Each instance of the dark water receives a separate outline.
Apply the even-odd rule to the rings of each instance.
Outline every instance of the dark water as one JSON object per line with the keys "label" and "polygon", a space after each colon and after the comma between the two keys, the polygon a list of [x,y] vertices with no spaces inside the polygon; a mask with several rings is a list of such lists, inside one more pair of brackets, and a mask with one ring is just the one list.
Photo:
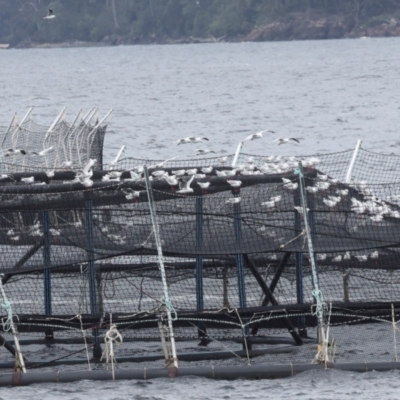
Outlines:
{"label": "dark water", "polygon": [[[6,127],[15,111],[22,118],[30,106],[34,108],[35,121],[49,125],[63,107],[67,105],[70,122],[81,107],[85,111],[92,107],[99,107],[101,116],[114,107],[106,143],[106,160],[112,158],[124,143],[128,148],[126,155],[156,159],[176,156],[191,158],[197,148],[209,147],[219,154],[233,153],[239,140],[251,133],[264,129],[274,130],[276,135],[245,144],[245,152],[260,154],[310,154],[337,151],[353,148],[358,138],[363,139],[363,147],[376,151],[400,154],[399,120],[400,88],[398,73],[400,67],[399,38],[306,42],[260,43],[168,46],[146,46],[76,49],[16,50],[0,52],[0,125]],[[327,371],[302,374],[293,378],[273,381],[255,381],[215,382],[198,378],[144,382],[83,382],[61,385],[46,385],[1,390],[0,399],[16,398],[69,399],[228,399],[291,398],[308,399],[399,398],[400,386],[399,372],[357,374],[337,371]],[[208,145],[176,146],[173,141],[186,136],[206,136],[210,138]],[[276,147],[271,141],[273,137],[303,137],[302,143]]]}

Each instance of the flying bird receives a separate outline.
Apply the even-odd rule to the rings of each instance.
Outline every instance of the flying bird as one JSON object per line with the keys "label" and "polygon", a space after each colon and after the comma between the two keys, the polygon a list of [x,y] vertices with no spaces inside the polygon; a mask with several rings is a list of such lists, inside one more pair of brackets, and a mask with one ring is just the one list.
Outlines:
{"label": "flying bird", "polygon": [[210,153],[214,153],[216,152],[209,149],[199,149],[197,150],[196,151],[196,155],[204,155]]}
{"label": "flying bird", "polygon": [[194,178],[194,176],[193,174],[189,180],[187,180],[187,181],[182,178],[179,179],[179,185],[180,191],[179,189],[176,193],[186,194],[191,193],[193,193],[193,190],[190,186]]}
{"label": "flying bird", "polygon": [[32,154],[39,156],[44,156],[54,149],[54,146],[52,146],[50,147],[45,149],[39,152],[37,152],[33,151]]}
{"label": "flying bird", "polygon": [[52,9],[49,9],[48,12],[47,16],[42,19],[52,19],[56,17]]}
{"label": "flying bird", "polygon": [[290,141],[294,141],[298,143],[300,143],[298,139],[294,138],[278,138],[280,139],[275,139],[271,142],[277,142],[278,145],[285,144],[285,143],[289,143]]}
{"label": "flying bird", "polygon": [[193,143],[198,143],[205,140],[205,141],[209,141],[209,139],[205,137],[191,137],[187,139],[191,140],[189,141]]}
{"label": "flying bird", "polygon": [[25,150],[21,149],[7,149],[6,153],[3,155],[6,157],[8,157],[12,155],[16,155],[18,154],[25,155],[28,153]]}
{"label": "flying bird", "polygon": [[250,135],[245,138],[242,142],[247,141],[251,141],[257,139],[262,138],[263,134],[263,133],[267,132],[274,133],[276,132],[268,130],[264,130]]}

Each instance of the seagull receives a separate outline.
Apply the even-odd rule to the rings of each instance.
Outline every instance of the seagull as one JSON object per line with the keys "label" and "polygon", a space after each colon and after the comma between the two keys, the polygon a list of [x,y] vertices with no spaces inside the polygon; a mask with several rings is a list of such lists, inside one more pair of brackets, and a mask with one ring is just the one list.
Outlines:
{"label": "seagull", "polygon": [[282,180],[284,184],[285,188],[287,188],[289,190],[296,190],[298,187],[298,183],[293,183],[290,179],[282,178]]}
{"label": "seagull", "polygon": [[62,167],[71,167],[72,165],[72,161],[67,161],[69,160],[65,161],[62,163]]}
{"label": "seagull", "polygon": [[320,260],[321,261],[326,259],[327,258],[327,254],[317,254],[317,260]]}
{"label": "seagull", "polygon": [[250,135],[245,138],[242,142],[247,141],[251,141],[257,139],[262,138],[263,134],[263,133],[267,132],[276,133],[273,131],[268,130],[264,130]]}
{"label": "seagull", "polygon": [[167,174],[162,175],[161,178],[162,179],[166,180],[167,182],[170,186],[174,186],[178,185],[178,180],[176,176],[175,175],[171,175],[171,176],[166,173]]}
{"label": "seagull", "polygon": [[214,153],[216,152],[209,149],[199,149],[197,150],[196,151],[196,155],[204,155],[210,153]]}
{"label": "seagull", "polygon": [[182,178],[179,179],[179,185],[180,191],[179,189],[176,193],[186,194],[191,193],[193,193],[193,190],[190,186],[194,178],[194,175],[192,175],[190,179],[186,181]]}
{"label": "seagull", "polygon": [[211,166],[209,167],[205,167],[201,169],[201,173],[202,172],[205,174],[209,174],[213,171],[213,167]]}
{"label": "seagull", "polygon": [[227,180],[227,184],[228,182],[233,188],[237,188],[241,186],[242,185],[242,181],[234,180]]}
{"label": "seagull", "polygon": [[120,190],[124,193],[126,199],[130,200],[136,198],[140,196],[140,192],[139,191],[135,191],[132,189],[128,188],[124,188]]}
{"label": "seagull", "polygon": [[308,192],[314,194],[318,192],[319,190],[319,188],[314,186],[307,186],[306,189]]}
{"label": "seagull", "polygon": [[187,175],[191,175],[189,176],[197,174],[197,170],[198,172],[197,168],[192,168],[194,169],[189,169],[185,171]]}
{"label": "seagull", "polygon": [[332,207],[331,208],[336,206],[338,202],[334,200],[326,199],[324,197],[323,201],[328,207]]}
{"label": "seagull", "polygon": [[226,172],[222,170],[222,171],[215,170],[217,176],[220,177],[225,177],[227,176]]}
{"label": "seagull", "polygon": [[298,139],[294,138],[278,138],[280,139],[275,139],[271,142],[277,142],[279,146],[280,145],[282,144],[289,143],[291,141],[296,141],[294,142],[300,143]]}
{"label": "seagull", "polygon": [[190,143],[191,141],[191,139],[189,138],[184,138],[180,139],[176,141],[177,145]]}
{"label": "seagull", "polygon": [[[304,212],[303,207],[298,206],[294,206],[295,210],[298,212],[300,213],[298,214],[304,215]],[[306,209],[307,213],[311,210],[308,208]]]}
{"label": "seagull", "polygon": [[350,260],[351,257],[350,252],[347,251],[343,257],[343,260]]}
{"label": "seagull", "polygon": [[261,206],[268,208],[274,208],[275,206],[275,201],[271,200],[272,201],[266,201],[261,203]]}
{"label": "seagull", "polygon": [[50,147],[45,149],[39,152],[37,152],[33,151],[32,154],[39,156],[44,156],[54,149],[54,146],[52,146]]}
{"label": "seagull", "polygon": [[377,259],[379,256],[379,252],[377,251],[373,251],[375,252],[371,253],[370,258],[373,259]]}
{"label": "seagull", "polygon": [[163,177],[166,173],[167,175],[166,171],[162,170],[155,170],[157,171],[153,171],[151,174],[155,177]]}
{"label": "seagull", "polygon": [[0,174],[0,180],[7,179],[8,179],[8,178],[13,180],[15,179],[11,176],[13,175],[5,174]]}
{"label": "seagull", "polygon": [[342,260],[342,255],[339,255],[335,257],[332,259],[332,262],[341,262]]}
{"label": "seagull", "polygon": [[336,193],[341,196],[347,196],[349,191],[347,190],[349,189],[338,190],[340,189],[336,190]]}
{"label": "seagull", "polygon": [[281,195],[275,196],[270,199],[273,200],[275,202],[280,202],[282,200],[282,196]]}
{"label": "seagull", "polygon": [[205,137],[191,137],[187,139],[191,140],[189,141],[193,143],[198,143],[204,140],[209,141],[209,139]]}
{"label": "seagull", "polygon": [[229,157],[226,156],[222,157],[216,160],[219,162],[224,165],[227,161],[229,159],[227,158]]}
{"label": "seagull", "polygon": [[197,183],[200,187],[202,189],[206,189],[210,186],[210,182],[197,182]]}
{"label": "seagull", "polygon": [[[183,169],[179,170],[171,171],[172,174],[178,177],[184,176],[185,175],[185,171],[186,170]],[[196,171],[197,173],[197,170]]]}
{"label": "seagull", "polygon": [[94,164],[95,164],[97,160],[95,159],[89,159],[89,160],[86,165],[82,168],[82,172],[85,174],[89,174],[89,172],[92,168]]}
{"label": "seagull", "polygon": [[21,178],[21,182],[28,183],[33,183],[35,179],[34,176],[29,177]]}
{"label": "seagull", "polygon": [[3,155],[6,157],[13,155],[22,154],[20,155],[25,155],[28,153],[25,150],[21,149],[7,149],[7,152]]}
{"label": "seagull", "polygon": [[231,204],[236,204],[240,203],[241,199],[240,197],[235,197],[230,199],[229,199],[225,202]]}
{"label": "seagull", "polygon": [[323,181],[327,181],[328,180],[328,176],[326,175],[317,173],[317,178]]}
{"label": "seagull", "polygon": [[368,257],[367,255],[360,255],[362,256],[356,255],[355,257],[357,258],[359,262],[363,262],[367,261]]}
{"label": "seagull", "polygon": [[47,177],[49,178],[53,178],[55,175],[55,171],[53,170],[49,171],[47,171],[45,172]]}
{"label": "seagull", "polygon": [[381,215],[380,214],[370,217],[371,220],[375,222],[380,222],[382,221],[384,217]]}
{"label": "seagull", "polygon": [[47,16],[42,19],[52,19],[56,17],[54,14],[52,9],[49,9],[48,12]]}

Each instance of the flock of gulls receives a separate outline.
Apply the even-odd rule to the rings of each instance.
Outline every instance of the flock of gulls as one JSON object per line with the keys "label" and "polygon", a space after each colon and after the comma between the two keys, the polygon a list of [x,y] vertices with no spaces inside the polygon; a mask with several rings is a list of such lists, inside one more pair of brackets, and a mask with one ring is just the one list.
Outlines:
{"label": "flock of gulls", "polygon": [[[230,167],[226,165],[230,157],[225,156],[215,159],[219,166],[207,166],[195,168],[168,170],[163,170],[164,164],[177,158],[173,157],[148,167],[151,175],[150,180],[165,180],[174,192],[181,195],[192,194],[194,190],[193,185],[198,185],[205,194],[211,183],[209,177],[214,176],[225,178],[227,183],[234,189],[243,185],[240,176],[267,174],[273,175],[291,172],[298,167],[299,157],[269,156],[263,158],[264,164],[255,166],[254,157],[248,157],[245,164]],[[366,182],[362,182],[355,184],[348,184],[346,188],[341,185],[337,185],[338,180],[317,172],[317,177],[313,182],[313,186],[306,186],[306,190],[312,195],[319,193],[319,198],[326,206],[334,211],[341,202],[347,201],[354,215],[362,215],[374,223],[381,223],[385,217],[400,218],[400,212],[392,207],[384,201],[372,195]],[[126,171],[115,170],[118,158],[110,163],[110,168],[102,177],[103,182],[123,182],[132,181],[139,182],[144,179],[144,166],[136,166]],[[85,165],[78,169],[74,168],[75,175],[73,179],[63,183],[81,183],[86,189],[93,186],[93,169],[97,162],[94,158],[89,160]],[[35,157],[45,157],[54,151],[54,145],[39,151],[29,151],[21,148],[8,149],[3,153],[3,157],[22,156],[31,155]],[[260,204],[266,213],[277,211],[283,195],[275,195]],[[204,143],[210,140],[205,137],[186,137],[175,141],[177,145]],[[130,188],[120,188],[127,200],[133,200],[139,198],[144,191],[136,191]],[[299,183],[281,176],[283,190],[292,191],[298,190]],[[322,161],[316,157],[308,157],[301,160],[303,167],[315,169]],[[261,139],[265,133],[275,133],[271,131],[265,130],[250,135],[244,138],[241,143]],[[300,143],[299,138],[276,138],[270,142],[279,145],[290,143]],[[47,184],[44,182],[35,182],[35,177],[20,177],[20,183],[32,185]],[[360,262],[379,257],[378,250],[368,255],[354,255]],[[333,262],[344,261],[350,257],[350,252],[343,255],[337,255],[330,260]],[[62,170],[72,171],[73,167],[73,162],[67,160],[62,163]],[[263,226],[257,230],[261,234],[274,235],[274,231]],[[238,195],[226,200],[226,204],[236,204],[242,201]],[[196,149],[196,155],[203,155],[216,152],[210,149]],[[13,180],[12,174],[0,174],[0,181],[9,178]],[[303,207],[294,206],[294,211],[299,213],[303,218]],[[12,229],[7,234],[14,240],[19,239]],[[55,170],[45,172],[50,181],[55,174]],[[318,254],[318,259],[322,261],[327,258],[327,254]],[[357,195],[351,196],[352,187],[362,196]],[[122,179],[123,172],[129,172],[129,178],[125,173]]]}

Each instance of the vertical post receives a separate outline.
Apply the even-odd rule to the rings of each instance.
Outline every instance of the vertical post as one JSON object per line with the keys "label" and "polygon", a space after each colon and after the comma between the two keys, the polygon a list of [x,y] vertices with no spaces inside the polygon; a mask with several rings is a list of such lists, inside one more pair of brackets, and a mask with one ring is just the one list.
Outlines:
{"label": "vertical post", "polygon": [[[297,304],[304,304],[303,276],[303,252],[295,252],[296,274],[296,282]],[[307,332],[306,327],[305,320],[304,316],[298,317],[299,335],[301,337],[307,337]],[[299,212],[295,212],[295,235],[297,236],[302,232],[301,216]],[[294,206],[301,206],[300,195],[298,192],[295,192],[294,197]]]}
{"label": "vertical post", "polygon": [[[86,220],[87,248],[88,264],[89,291],[90,305],[91,314],[95,315],[98,313],[97,306],[96,279],[96,269],[94,261],[94,250],[93,227],[93,211],[92,209],[93,203],[91,199],[85,200]],[[94,358],[101,358],[102,354],[99,337],[99,330],[95,328],[92,332],[94,340],[93,355]]]}
{"label": "vertical post", "polygon": [[235,167],[239,156],[242,148],[243,147],[243,143],[241,140],[238,145],[235,153],[234,158],[232,162],[232,167]]}
{"label": "vertical post", "polygon": [[[50,268],[51,264],[50,253],[50,240],[49,219],[49,215],[48,211],[41,211],[42,217],[43,239],[43,264],[45,268],[44,271],[44,299],[45,315],[49,317],[52,313],[51,282],[51,273]],[[49,328],[45,330],[45,339],[49,340],[53,339],[53,330]]]}
{"label": "vertical post", "polygon": [[[203,198],[200,196],[196,198],[196,244],[198,253],[196,256],[196,295],[197,311],[201,313],[204,309],[203,282],[203,258],[202,254],[203,238]],[[201,340],[199,344],[205,346],[209,343],[206,331],[206,327],[204,323],[200,323],[199,328],[198,335]]]}
{"label": "vertical post", "polygon": [[152,190],[147,166],[144,166],[144,173],[150,214],[156,245],[158,256],[158,261],[163,287],[164,296],[163,301],[164,304],[168,322],[168,331],[170,340],[171,354],[166,361],[166,363],[169,367],[171,363],[176,369],[178,366],[178,360],[176,350],[175,342],[172,319],[172,311],[176,316],[176,313],[172,306],[168,291],[168,286],[166,278],[162,249],[159,230],[159,226],[157,220]]}
{"label": "vertical post", "polygon": [[[233,204],[234,214],[234,226],[235,232],[236,244],[238,251],[235,257],[236,258],[237,276],[238,282],[239,302],[240,308],[246,308],[246,303],[245,279],[244,272],[244,258],[241,252],[242,237],[241,224],[241,207],[240,202]],[[245,342],[243,345],[244,349],[249,348],[250,350],[251,346],[248,340],[249,334],[249,328],[247,324],[244,331],[245,337],[245,341],[247,341],[247,346]],[[240,197],[240,188],[233,188],[232,191],[233,195],[237,198]],[[244,319],[243,322],[247,322]]]}
{"label": "vertical post", "polygon": [[310,258],[312,277],[313,289],[312,293],[316,303],[315,309],[315,313],[318,323],[318,347],[317,354],[315,358],[316,362],[325,362],[329,361],[328,352],[328,338],[325,323],[325,306],[323,302],[322,293],[319,288],[317,270],[315,260],[315,255],[313,247],[313,236],[309,226],[309,214],[307,208],[307,200],[305,192],[305,187],[303,169],[301,162],[299,162],[299,168],[295,171],[299,176],[300,197],[303,210],[304,222],[307,239],[308,251]]}
{"label": "vertical post", "polygon": [[358,154],[362,141],[360,140],[358,140],[356,146],[346,174],[345,181],[347,183],[351,183],[352,173]]}

